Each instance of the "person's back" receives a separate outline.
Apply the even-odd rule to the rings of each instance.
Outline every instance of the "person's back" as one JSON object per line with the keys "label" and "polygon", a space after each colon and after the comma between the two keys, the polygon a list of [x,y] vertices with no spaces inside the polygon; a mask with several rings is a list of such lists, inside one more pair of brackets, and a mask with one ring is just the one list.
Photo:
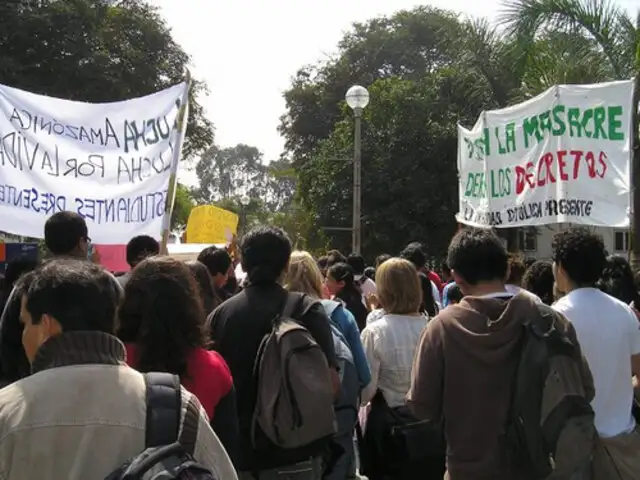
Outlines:
{"label": "person's back", "polygon": [[593,375],[596,392],[592,405],[596,414],[596,426],[600,435],[604,437],[612,437],[624,432],[630,432],[636,425],[631,413],[633,390],[631,380],[632,375],[630,358],[640,350],[638,339],[639,324],[633,312],[628,305],[594,288],[582,288],[570,292],[554,304],[554,309],[564,314],[572,323],[575,329],[584,354],[590,366]]}
{"label": "person's back", "polygon": [[[291,254],[291,244],[285,233],[277,229],[259,228],[247,234],[241,242],[243,268],[247,271],[249,283],[245,289],[216,308],[209,319],[214,347],[226,361],[233,377],[236,390],[240,436],[240,448],[236,465],[242,478],[253,478],[253,474],[268,471],[276,475],[290,474],[294,471],[304,471],[307,479],[314,480],[320,476],[319,447],[311,444],[308,448],[283,449],[272,444],[259,434],[259,446],[254,445],[252,429],[257,398],[257,380],[254,370],[260,346],[264,338],[272,329],[274,320],[282,313],[288,293],[277,281],[285,271]],[[336,361],[333,340],[328,319],[320,302],[305,302],[301,312],[296,312],[294,319],[307,328],[326,355],[330,366],[335,367]],[[339,377],[334,369],[334,388],[339,387]]]}
{"label": "person's back", "polygon": [[[26,355],[31,363],[33,374],[5,388],[0,391],[0,477],[8,480],[26,478],[83,480],[89,478],[103,478],[145,449],[146,405],[146,386],[143,375],[125,365],[125,346],[114,336],[116,308],[118,297],[110,276],[101,268],[85,261],[67,259],[51,261],[23,278],[15,290],[21,301],[21,319],[24,325],[23,342]],[[221,478],[237,478],[226,453],[208,425],[206,416],[199,406],[197,439],[194,452],[196,460],[213,470]],[[182,395],[183,413],[192,395],[183,390]]]}

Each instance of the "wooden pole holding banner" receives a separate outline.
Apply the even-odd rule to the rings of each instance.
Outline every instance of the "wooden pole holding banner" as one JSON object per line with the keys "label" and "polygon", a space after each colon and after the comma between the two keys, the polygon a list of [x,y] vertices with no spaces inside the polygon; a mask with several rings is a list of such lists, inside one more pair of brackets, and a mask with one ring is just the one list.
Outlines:
{"label": "wooden pole holding banner", "polygon": [[177,134],[175,143],[168,189],[162,226],[162,233],[160,245],[160,254],[165,256],[168,252],[168,241],[170,233],[171,219],[174,204],[177,185],[177,176],[183,143],[185,138],[186,128],[188,121],[188,114],[189,94],[191,86],[191,73],[187,68],[185,81],[186,85],[177,116],[176,125]]}
{"label": "wooden pole holding banner", "polygon": [[640,115],[638,111],[638,104],[640,101],[640,44],[636,56],[636,64],[637,72],[635,77],[634,90],[632,105],[632,132],[631,155],[631,189],[632,193],[630,217],[630,243],[629,250],[632,254],[630,259],[634,269],[640,267],[640,160]]}

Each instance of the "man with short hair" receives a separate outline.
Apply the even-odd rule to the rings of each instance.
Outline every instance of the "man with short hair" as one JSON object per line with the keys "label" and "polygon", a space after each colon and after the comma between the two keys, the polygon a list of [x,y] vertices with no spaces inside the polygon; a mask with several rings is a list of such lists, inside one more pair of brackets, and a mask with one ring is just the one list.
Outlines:
{"label": "man with short hair", "polygon": [[[89,262],[68,258],[52,260],[23,278],[16,289],[20,299],[24,350],[31,364],[33,374],[0,390],[0,478],[7,480],[46,478],[79,480],[104,478],[145,449],[146,413],[146,383],[142,374],[125,365],[125,347],[115,336],[118,295],[107,271]],[[197,431],[194,455],[196,460],[213,471],[217,478],[237,478],[228,456],[210,426],[205,413],[190,393],[181,389],[182,410],[180,424],[183,430],[187,408],[195,409]]]}
{"label": "man with short hair", "polygon": [[[158,241],[152,237],[147,235],[139,235],[131,239],[126,246],[126,260],[132,270],[136,266],[145,259],[149,257],[158,255],[160,251],[160,245]],[[131,272],[128,272],[116,278],[123,289],[131,276]]]}
{"label": "man with short hair", "polygon": [[[252,426],[257,397],[257,379],[254,373],[254,367],[263,338],[272,330],[273,320],[281,314],[289,293],[280,285],[288,268],[292,247],[288,235],[280,228],[258,227],[245,235],[240,246],[242,267],[247,275],[248,285],[239,293],[216,308],[208,320],[210,324],[214,348],[222,355],[230,368],[236,390],[240,431],[240,450],[236,464],[242,480],[258,478],[294,478],[304,480],[321,480],[320,457],[324,450],[315,445],[297,449],[282,449],[265,440],[264,448],[255,449],[252,443]],[[328,319],[321,304],[313,301],[307,297],[293,318],[307,329],[324,352],[330,365],[334,391],[338,392],[340,384],[332,335]]]}
{"label": "man with short hair", "polygon": [[210,246],[201,251],[197,258],[197,260],[206,266],[211,276],[217,297],[223,301],[231,296],[223,289],[227,283],[232,272],[232,260],[230,255],[225,249],[221,249],[214,246]]}
{"label": "man with short hair", "polygon": [[[451,305],[429,322],[417,349],[412,371],[412,385],[407,397],[408,406],[418,418],[443,423],[448,450],[447,455],[448,480],[488,479],[495,480],[512,480],[519,477],[510,462],[504,435],[509,416],[515,375],[522,349],[520,348],[524,321],[536,322],[542,317],[532,298],[520,293],[515,296],[504,287],[509,264],[507,253],[499,238],[489,229],[463,229],[456,234],[449,247],[447,260],[454,280],[465,296],[458,305]],[[593,392],[591,377],[587,374],[583,380],[587,392]],[[557,319],[570,331],[575,335],[567,319]],[[469,399],[473,399],[473,409],[469,405]]]}
{"label": "man with short hair", "polygon": [[366,264],[364,258],[360,255],[351,252],[347,259],[347,263],[354,271],[354,280],[359,283],[363,296],[366,300],[370,295],[375,295],[377,291],[375,282],[366,276],[365,273]]}
{"label": "man with short hair", "polygon": [[640,430],[637,426],[632,413],[633,394],[632,375],[640,376],[640,325],[632,309],[624,303],[594,288],[606,264],[606,250],[602,238],[586,228],[576,227],[557,234],[552,241],[553,257],[553,271],[558,290],[564,294],[552,307],[563,314],[573,323],[584,354],[592,371],[596,392],[592,405],[595,412],[595,426],[609,455],[615,463],[623,478],[640,478]]}

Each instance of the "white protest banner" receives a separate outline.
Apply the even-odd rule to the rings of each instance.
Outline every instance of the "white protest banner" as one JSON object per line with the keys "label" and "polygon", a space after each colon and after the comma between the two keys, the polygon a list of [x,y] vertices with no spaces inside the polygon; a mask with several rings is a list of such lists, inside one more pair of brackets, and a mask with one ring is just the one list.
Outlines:
{"label": "white protest banner", "polygon": [[458,126],[459,212],[456,217],[458,222],[474,226],[502,228],[562,223],[617,227],[625,227],[629,224],[632,112],[633,80],[591,85],[555,86],[529,101],[504,109],[484,112],[471,130]]}
{"label": "white protest banner", "polygon": [[53,214],[63,210],[75,211],[86,219],[92,241],[99,244],[125,244],[134,236],[144,234],[160,239],[170,176],[179,158],[182,132],[176,128],[180,107],[186,100],[187,83],[182,83],[165,90],[143,97],[115,103],[92,104],[47,97],[0,85],[0,229],[17,235],[42,238],[44,222]]}

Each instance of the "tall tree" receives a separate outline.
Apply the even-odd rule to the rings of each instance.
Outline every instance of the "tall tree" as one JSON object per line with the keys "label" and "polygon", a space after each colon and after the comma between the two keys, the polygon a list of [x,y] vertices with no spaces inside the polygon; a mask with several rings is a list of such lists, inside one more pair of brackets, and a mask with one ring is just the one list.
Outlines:
{"label": "tall tree", "polygon": [[[149,94],[182,81],[190,58],[174,40],[168,27],[156,8],[141,0],[112,1],[108,0],[50,0],[42,1],[0,2],[0,83],[41,94],[82,101],[95,102],[118,101]],[[197,97],[207,91],[203,82],[194,81],[190,94],[190,110],[184,154],[186,159],[203,152],[214,141],[213,124],[206,118]]]}

